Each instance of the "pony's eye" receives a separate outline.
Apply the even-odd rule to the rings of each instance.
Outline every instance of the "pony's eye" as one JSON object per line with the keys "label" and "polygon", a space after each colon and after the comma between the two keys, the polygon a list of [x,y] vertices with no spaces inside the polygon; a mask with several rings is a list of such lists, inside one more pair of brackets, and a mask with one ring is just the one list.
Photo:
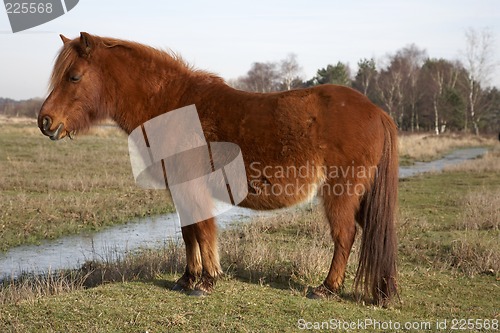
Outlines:
{"label": "pony's eye", "polygon": [[76,83],[80,81],[81,79],[81,75],[71,75],[70,77],[70,81],[74,83]]}

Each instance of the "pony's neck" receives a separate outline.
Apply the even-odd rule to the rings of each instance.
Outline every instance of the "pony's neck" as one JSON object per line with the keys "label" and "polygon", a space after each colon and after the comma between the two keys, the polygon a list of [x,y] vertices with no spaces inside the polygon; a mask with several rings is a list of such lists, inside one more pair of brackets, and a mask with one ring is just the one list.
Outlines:
{"label": "pony's neck", "polygon": [[[128,133],[145,122],[159,115],[186,105],[192,104],[215,84],[224,85],[222,79],[210,74],[192,70],[184,63],[166,53],[143,46],[137,49],[129,47],[116,46],[105,50],[108,54],[103,70],[106,89],[112,90],[107,92],[107,96],[113,96],[113,100],[105,102],[108,113],[119,126]],[[193,95],[198,97],[193,101]]]}

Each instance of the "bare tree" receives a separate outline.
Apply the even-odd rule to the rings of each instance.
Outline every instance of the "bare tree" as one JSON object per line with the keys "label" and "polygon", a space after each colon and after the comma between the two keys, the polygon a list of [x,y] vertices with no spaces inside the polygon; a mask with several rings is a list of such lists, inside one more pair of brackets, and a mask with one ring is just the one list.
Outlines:
{"label": "bare tree", "polygon": [[416,129],[418,131],[420,126],[419,123],[419,115],[417,107],[417,104],[420,100],[422,96],[422,91],[419,89],[418,84],[422,66],[427,56],[425,49],[419,49],[414,43],[397,52],[396,57],[400,61],[403,68],[404,78],[403,86],[405,103],[407,104],[410,112],[410,128],[412,132]]}
{"label": "bare tree", "polygon": [[448,121],[443,113],[447,106],[448,101],[446,94],[456,89],[457,83],[460,76],[463,72],[463,67],[458,63],[453,63],[444,59],[427,59],[422,69],[421,90],[424,95],[424,105],[425,105],[432,109],[434,117],[434,131],[436,135],[438,135],[446,130],[447,123]]}
{"label": "bare tree", "polygon": [[470,27],[465,33],[466,41],[466,46],[463,55],[464,66],[468,73],[466,80],[468,93],[468,114],[466,111],[464,130],[468,132],[468,120],[469,116],[474,128],[475,134],[479,135],[479,128],[478,123],[481,116],[481,112],[480,108],[483,101],[484,94],[480,85],[488,86],[491,74],[495,67],[493,50],[494,46],[494,37],[492,33],[489,29],[484,29],[479,32]]}
{"label": "bare tree", "polygon": [[389,63],[381,70],[377,80],[377,90],[380,101],[402,130],[411,129],[410,131],[419,130],[420,126],[419,114],[417,105],[422,97],[422,93],[418,84],[421,68],[424,61],[427,56],[425,51],[412,44],[387,57]]}
{"label": "bare tree", "polygon": [[229,80],[227,83],[235,88],[243,90],[263,93],[284,90],[290,90],[302,86],[303,82],[301,76],[302,70],[297,61],[297,56],[294,54],[289,54],[287,57],[279,62],[256,62],[252,64],[251,68],[246,75],[234,80]]}
{"label": "bare tree", "polygon": [[405,66],[404,59],[397,55],[387,56],[389,63],[386,67],[381,70],[376,84],[378,93],[378,97],[382,105],[397,124],[400,129],[404,129],[404,125],[403,121],[405,117],[404,86],[407,76],[406,71],[408,66]]}
{"label": "bare tree", "polygon": [[[490,132],[497,134],[500,128],[500,91],[497,87],[492,87],[487,90],[485,98],[487,102],[488,111],[484,116],[484,128]],[[499,139],[500,141],[500,134]]]}
{"label": "bare tree", "polygon": [[377,88],[379,99],[388,113],[396,122],[401,127],[400,118],[396,114],[401,105],[401,94],[400,90],[403,76],[399,71],[395,70],[384,69],[380,73],[379,77],[377,81]]}
{"label": "bare tree", "polygon": [[301,73],[302,75],[302,69],[299,64],[297,60],[297,55],[291,52],[285,59],[281,60],[279,65],[280,69],[279,74],[281,81],[282,90],[290,90],[296,88],[297,82],[302,82]]}
{"label": "bare tree", "polygon": [[234,87],[242,90],[265,93],[279,90],[279,76],[278,67],[277,63],[271,62],[261,63],[263,62],[256,62],[252,64],[252,68],[248,71],[246,76],[238,78],[236,81],[230,82]]}

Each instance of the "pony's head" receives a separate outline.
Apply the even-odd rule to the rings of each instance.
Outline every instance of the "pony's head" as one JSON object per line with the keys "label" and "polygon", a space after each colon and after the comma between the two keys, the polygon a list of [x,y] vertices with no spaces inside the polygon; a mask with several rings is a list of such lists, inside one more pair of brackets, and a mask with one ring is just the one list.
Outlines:
{"label": "pony's head", "polygon": [[54,141],[88,129],[91,125],[106,117],[102,106],[102,91],[103,87],[101,73],[96,63],[95,58],[98,48],[98,37],[82,32],[79,38],[72,40],[60,35],[64,45],[55,63],[50,83],[51,92],[41,108],[38,119],[38,125],[44,135],[48,136]]}

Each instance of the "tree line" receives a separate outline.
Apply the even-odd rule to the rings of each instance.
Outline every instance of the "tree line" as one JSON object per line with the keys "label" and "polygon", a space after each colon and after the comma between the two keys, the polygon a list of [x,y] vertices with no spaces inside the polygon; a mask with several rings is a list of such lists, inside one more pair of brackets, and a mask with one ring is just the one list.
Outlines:
{"label": "tree line", "polygon": [[[365,58],[358,60],[357,71],[353,72],[348,64],[340,61],[317,70],[316,75],[306,81],[302,76],[302,70],[295,54],[290,54],[283,60],[276,62],[254,62],[246,75],[227,82],[237,89],[256,92],[270,92],[310,87],[322,84],[336,84],[351,87],[361,92],[392,116],[400,130],[413,132],[430,131],[439,134],[449,131],[459,131],[477,133],[498,133],[500,129],[500,92],[498,88],[489,86],[489,80],[494,68],[493,37],[489,30],[477,31],[469,28],[465,35],[465,47],[461,61],[429,57],[426,51],[413,44],[405,47],[379,61]],[[43,102],[40,98],[22,101],[0,98],[0,115],[13,116],[36,117]]]}
{"label": "tree line", "polygon": [[6,98],[0,98],[0,115],[11,117],[22,117],[35,118],[37,117],[43,102],[43,100],[39,98],[35,98],[26,100],[18,101],[12,99]]}
{"label": "tree line", "polygon": [[429,57],[426,51],[413,44],[405,47],[377,62],[373,59],[361,58],[357,64],[357,70],[354,74],[349,65],[340,61],[319,69],[314,77],[307,80],[302,79],[300,66],[296,55],[291,54],[279,62],[254,62],[246,75],[229,82],[235,88],[257,92],[269,92],[308,87],[323,84],[335,84],[351,87],[361,92],[391,115],[401,130],[414,132],[429,131],[439,134],[449,131],[459,131],[476,133],[498,132],[500,128],[500,91],[496,88],[488,85],[490,77],[495,65],[492,52],[493,44],[493,36],[488,30],[478,31],[470,29],[465,33],[466,45],[461,61]]}

